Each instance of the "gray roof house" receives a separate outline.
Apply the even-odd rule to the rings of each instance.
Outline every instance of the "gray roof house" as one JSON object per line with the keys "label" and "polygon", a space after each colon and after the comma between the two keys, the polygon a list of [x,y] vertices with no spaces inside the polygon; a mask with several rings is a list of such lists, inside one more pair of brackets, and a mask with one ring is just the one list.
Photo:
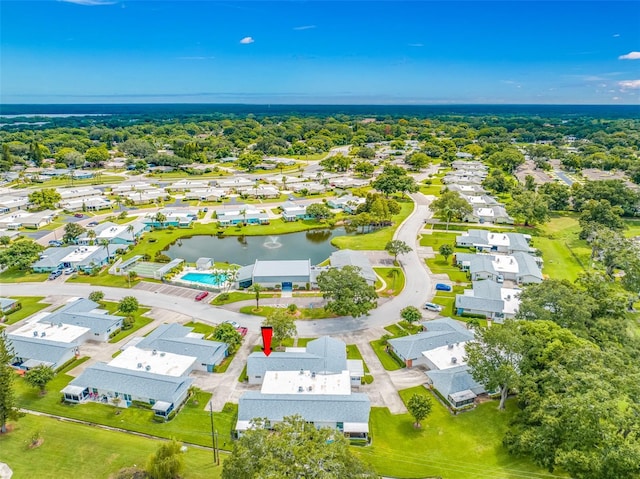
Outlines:
{"label": "gray roof house", "polygon": [[269,287],[280,285],[283,291],[290,290],[296,286],[304,286],[312,281],[311,272],[312,267],[309,259],[304,260],[256,260],[254,264],[242,267],[238,272],[237,281],[239,288],[249,287],[251,284],[256,283]]}
{"label": "gray roof house", "polygon": [[17,300],[9,298],[1,297],[0,298],[0,310],[3,314],[17,307],[18,303],[19,304]]}
{"label": "gray roof house", "polygon": [[[346,352],[346,345],[343,341],[325,336],[309,342],[305,348],[289,348],[283,352],[274,351],[268,357],[261,352],[252,352],[247,359],[247,371],[249,384],[262,384],[267,371],[296,371],[301,369],[324,374],[336,374],[349,369]],[[360,377],[353,380],[360,384]]]}
{"label": "gray roof house", "polygon": [[84,271],[89,271],[95,266],[101,266],[107,263],[109,258],[113,258],[122,246],[113,245],[107,249],[102,246],[95,245],[93,246],[74,246],[56,247],[48,248],[41,254],[40,259],[32,264],[32,269],[36,272],[48,272],[69,267]]}
{"label": "gray roof house", "polygon": [[502,285],[491,280],[486,280],[482,281],[474,281],[472,289],[465,290],[463,294],[456,295],[455,304],[457,315],[472,314],[481,314],[497,322],[501,322],[505,319],[514,317],[518,309],[520,289],[507,288],[503,288]]}
{"label": "gray roof house", "polygon": [[474,338],[473,333],[460,323],[450,318],[441,318],[421,323],[426,331],[413,335],[390,339],[388,342],[391,351],[395,354],[404,362],[407,367],[412,367],[418,365],[426,365],[434,369],[428,358],[423,355],[423,352],[451,345],[468,341]]}
{"label": "gray roof house", "polygon": [[518,284],[540,283],[543,279],[540,265],[541,259],[522,252],[517,252],[510,255],[501,255],[458,253],[455,254],[456,263],[463,271],[469,271],[472,281],[487,279],[496,281],[503,280],[513,281]]}
{"label": "gray roof house", "polygon": [[79,345],[77,342],[67,342],[53,341],[40,337],[20,337],[9,333],[7,337],[14,351],[14,357],[12,361],[12,366],[18,369],[27,370],[40,365],[49,366],[55,370],[74,357],[76,349]]}
{"label": "gray roof house", "polygon": [[473,213],[464,218],[464,221],[469,222],[489,223],[500,224],[513,224],[514,222],[513,218],[508,214],[503,205],[486,205],[482,206],[474,207]]}
{"label": "gray roof house", "polygon": [[203,335],[199,334],[193,333],[193,328],[189,328],[178,324],[162,324],[136,344],[137,348],[149,350],[155,350],[182,355],[193,356],[197,358],[194,369],[209,372],[213,372],[216,365],[220,364],[228,354],[228,345],[225,343],[202,339]]}
{"label": "gray roof house", "polygon": [[97,341],[107,341],[110,334],[118,330],[122,325],[123,317],[109,314],[106,310],[99,309],[99,304],[84,298],[80,298],[76,300],[68,303],[61,308],[41,318],[38,322],[46,324],[63,324],[77,326],[89,329],[91,334],[86,338]]}
{"label": "gray roof house", "polygon": [[363,393],[355,393],[346,395],[300,394],[266,394],[255,391],[248,391],[243,394],[239,401],[238,410],[238,420],[236,426],[237,433],[241,433],[249,428],[253,419],[258,418],[266,418],[271,424],[282,421],[286,416],[300,415],[308,422],[312,423],[318,427],[333,427],[351,437],[367,437],[369,430],[368,426],[370,409],[370,401],[367,395]]}
{"label": "gray roof house", "polygon": [[474,380],[467,365],[461,365],[443,370],[432,370],[425,372],[432,387],[437,390],[442,397],[447,401],[452,408],[457,409],[472,403],[477,396],[486,392],[483,385]]}
{"label": "gray roof house", "polygon": [[341,268],[348,265],[360,268],[360,273],[365,279],[369,285],[374,285],[376,281],[377,276],[371,265],[369,260],[363,252],[346,249],[337,251],[331,254],[329,260],[332,267]]}
{"label": "gray roof house", "polygon": [[466,234],[462,235],[456,237],[456,246],[461,247],[474,247],[480,251],[504,253],[509,254],[519,252],[531,253],[535,251],[529,244],[531,236],[518,233],[500,233],[477,229],[469,229]]}
{"label": "gray roof house", "polygon": [[66,402],[77,403],[85,402],[90,400],[106,403],[117,397],[121,399],[120,407],[129,407],[133,401],[139,401],[151,404],[156,415],[166,417],[186,400],[189,388],[193,381],[188,376],[172,376],[154,373],[144,370],[135,370],[117,367],[102,363],[97,363],[85,369],[81,375],[74,379],[61,391]]}
{"label": "gray roof house", "polygon": [[[91,229],[97,234],[95,238],[90,238],[85,231],[77,240],[77,244],[88,245],[92,243],[99,244],[105,239],[112,244],[134,244],[139,237],[143,234],[147,227],[145,223],[140,221],[133,222],[121,225],[110,222],[106,222],[98,225]],[[131,226],[133,231],[128,231]]]}

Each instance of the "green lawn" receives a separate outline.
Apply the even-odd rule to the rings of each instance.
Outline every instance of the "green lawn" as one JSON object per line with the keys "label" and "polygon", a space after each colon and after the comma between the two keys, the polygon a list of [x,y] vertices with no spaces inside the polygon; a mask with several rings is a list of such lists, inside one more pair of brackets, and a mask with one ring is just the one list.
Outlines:
{"label": "green lawn", "polygon": [[586,241],[578,239],[580,228],[576,215],[569,215],[555,217],[541,228],[541,234],[532,238],[532,246],[540,250],[544,261],[543,268],[544,274],[555,279],[566,279],[573,282],[584,269],[589,267],[591,250]]}
{"label": "green lawn", "polygon": [[102,175],[97,178],[79,179],[74,179],[72,182],[70,178],[55,178],[42,183],[42,188],[63,187],[71,187],[93,185],[98,185],[112,183],[118,183],[127,179],[123,176],[111,175]]}
{"label": "green lawn", "polygon": [[[103,430],[98,428],[44,417],[27,414],[18,421],[10,424],[14,429],[8,434],[0,436],[0,461],[9,463],[16,478],[56,479],[61,477],[96,478],[106,478],[124,467],[136,465],[143,468],[149,456],[157,449],[160,441],[120,432]],[[190,447],[184,456],[185,462],[184,477],[192,479],[220,478],[222,466],[212,465],[212,451]],[[36,433],[43,441],[40,446],[33,448],[28,447]]]}
{"label": "green lawn", "polygon": [[95,276],[84,274],[74,274],[66,281],[69,283],[78,283],[91,284],[97,286],[125,288],[133,287],[143,279],[139,277],[130,281],[129,280],[128,276],[112,275],[108,273],[108,269],[106,268]]}
{"label": "green lawn", "polygon": [[444,257],[438,253],[435,258],[426,259],[426,262],[431,272],[435,274],[447,274],[452,282],[459,283],[465,283],[469,282],[467,273],[462,271],[456,266],[452,264],[452,260],[451,256],[445,263]]}
{"label": "green lawn", "polygon": [[405,403],[413,393],[431,396],[433,404],[432,412],[419,429],[413,427],[413,418],[408,414],[392,415],[387,408],[372,408],[370,422],[373,441],[371,447],[356,447],[352,449],[357,455],[374,466],[378,474],[402,478],[439,477],[446,479],[467,479],[471,477],[484,478],[519,479],[526,477],[554,477],[550,473],[538,468],[526,459],[510,456],[502,446],[502,438],[516,410],[515,401],[509,401],[506,411],[497,411],[495,400],[482,404],[472,411],[453,415],[423,387],[416,387],[399,392]]}
{"label": "green lawn", "polygon": [[12,283],[31,282],[39,282],[46,281],[49,275],[48,273],[31,273],[33,272],[19,270],[15,268],[12,268],[0,273],[0,282]]}
{"label": "green lawn", "polygon": [[325,229],[330,227],[325,222],[321,222],[314,220],[301,220],[288,222],[280,218],[271,221],[268,225],[231,226],[224,228],[224,236],[251,236],[274,235],[291,233],[316,229]]}
{"label": "green lawn", "polygon": [[386,346],[383,344],[383,340],[381,339],[370,342],[371,346],[378,357],[381,363],[385,369],[391,371],[401,369],[405,366],[400,364],[389,354],[385,350]]}
{"label": "green lawn", "polygon": [[[337,316],[327,311],[323,308],[300,308],[296,311],[300,314],[295,318],[298,320],[310,320],[332,318]],[[266,317],[270,315],[275,310],[279,308],[268,306],[262,306],[256,311],[254,306],[245,306],[240,308],[240,313],[256,315]]]}
{"label": "green lawn", "polygon": [[392,325],[385,326],[384,329],[394,336],[400,336],[405,335],[403,328],[402,328],[397,324],[390,324]]}
{"label": "green lawn", "polygon": [[347,348],[347,359],[349,359],[358,360],[358,359],[363,361],[364,371],[365,373],[369,373],[369,369],[360,352],[356,344],[350,344],[346,346]]}
{"label": "green lawn", "polygon": [[370,233],[336,237],[332,241],[333,245],[341,249],[366,250],[383,250],[388,242],[393,239],[393,235],[398,226],[412,213],[414,206],[414,202],[400,202],[401,212],[393,217],[394,225],[389,227],[385,227]]}
{"label": "green lawn", "polygon": [[27,296],[15,296],[11,298],[17,300],[23,305],[21,309],[6,316],[7,320],[4,324],[7,325],[13,324],[49,306],[49,304],[39,302],[45,298],[42,296],[33,297]]}
{"label": "green lawn", "polygon": [[[153,321],[153,318],[145,317],[141,316],[150,310],[150,308],[141,307],[132,315],[134,318],[134,326],[130,329],[126,330],[122,330],[109,340],[109,343],[116,343],[127,337]],[[121,316],[125,316],[125,314],[118,311],[118,302],[101,301],[100,305],[110,313],[108,314],[113,314]]]}
{"label": "green lawn", "polygon": [[430,234],[422,234],[420,241],[420,246],[430,246],[437,253],[440,247],[445,244],[451,245],[455,250],[456,241],[456,237],[460,234],[434,231]]}
{"label": "green lawn", "polygon": [[[210,304],[217,305],[223,305],[241,301],[251,300],[255,301],[255,293],[234,292],[222,293],[216,296]],[[260,292],[260,298],[268,298],[279,297],[279,293],[272,293]],[[225,293],[228,297],[227,299],[218,299]]]}
{"label": "green lawn", "polygon": [[[150,410],[133,407],[122,409],[121,414],[116,415],[114,406],[91,402],[78,405],[67,404],[60,401],[60,392],[73,377],[61,372],[47,385],[48,394],[41,397],[38,390],[27,385],[23,378],[17,378],[15,383],[18,406],[23,408],[125,429],[167,438],[174,437],[178,440],[206,446],[210,445],[210,433],[209,412],[204,409],[211,396],[210,393],[201,392],[196,395],[197,405],[191,399],[170,422],[156,423]],[[221,447],[231,449],[231,444],[229,440],[231,429],[235,424],[237,405],[227,404],[223,411],[215,413],[216,428],[219,432],[221,440]],[[223,439],[227,445],[223,447]]]}
{"label": "green lawn", "polygon": [[[386,283],[386,287],[385,290],[380,292],[378,296],[397,296],[403,290],[405,283],[405,277],[402,269],[395,267],[377,267],[373,269],[378,275],[383,278]],[[380,286],[376,283],[376,290]],[[398,272],[394,274],[392,271]]]}

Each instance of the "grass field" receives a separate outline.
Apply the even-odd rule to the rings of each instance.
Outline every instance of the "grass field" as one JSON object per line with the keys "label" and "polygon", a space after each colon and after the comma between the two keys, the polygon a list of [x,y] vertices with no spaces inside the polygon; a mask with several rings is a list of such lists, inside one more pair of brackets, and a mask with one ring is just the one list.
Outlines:
{"label": "grass field", "polygon": [[112,275],[108,273],[108,269],[105,269],[95,276],[84,274],[79,274],[77,273],[71,276],[67,281],[67,283],[79,283],[90,284],[98,286],[125,288],[133,287],[143,279],[139,277],[130,281],[129,280],[128,276]]}
{"label": "grass field", "polygon": [[579,239],[580,226],[575,215],[568,215],[555,217],[541,228],[541,234],[532,238],[532,246],[540,250],[544,261],[542,273],[555,279],[565,279],[573,281],[590,265],[590,249],[586,241]]}
{"label": "grass field", "polygon": [[404,366],[403,364],[399,364],[394,358],[385,351],[386,346],[383,344],[383,340],[381,339],[370,342],[371,346],[378,357],[385,370],[393,371],[394,370],[402,369]]}
{"label": "grass field", "polygon": [[[153,321],[153,318],[145,317],[141,316],[150,310],[150,308],[140,307],[136,312],[132,314],[134,321],[133,327],[127,330],[122,330],[109,340],[109,343],[116,343],[127,337]],[[101,301],[101,306],[111,314],[122,316],[126,315],[118,311],[118,302]]]}
{"label": "grass field", "polygon": [[39,282],[46,281],[49,275],[48,273],[32,273],[28,271],[19,270],[15,268],[12,268],[0,273],[0,282],[14,283],[29,282]]}
{"label": "grass field", "polygon": [[393,217],[394,225],[389,227],[382,228],[376,231],[370,233],[337,237],[332,240],[333,245],[341,249],[366,250],[384,250],[387,242],[393,239],[393,235],[398,226],[410,215],[414,207],[414,202],[400,202],[401,212]]}
{"label": "grass field", "polygon": [[[211,304],[216,305],[223,305],[241,301],[251,300],[255,300],[255,293],[233,292],[219,294],[219,295],[214,298]],[[260,298],[268,298],[279,297],[279,294],[263,292],[260,293]],[[219,299],[223,294],[227,294],[228,298],[226,299]]]}
{"label": "grass field", "polygon": [[420,241],[420,246],[430,246],[437,253],[441,245],[447,244],[451,246],[455,249],[456,242],[456,238],[460,234],[443,232],[434,232],[430,234],[422,234]]}
{"label": "grass field", "polygon": [[[295,317],[296,320],[310,320],[332,318],[337,316],[327,311],[323,308],[300,308],[296,311],[300,314]],[[254,306],[245,306],[240,308],[240,313],[249,314],[267,317],[274,311],[279,308],[268,306],[261,306],[257,311]]]}
{"label": "grass field", "polygon": [[[373,269],[386,283],[386,287],[384,291],[379,292],[379,296],[397,296],[403,290],[405,283],[405,277],[401,268],[394,267],[390,268],[384,267],[377,267]],[[381,285],[379,279],[375,286],[377,290]]]}
{"label": "grass field", "polygon": [[465,284],[469,281],[467,273],[462,271],[456,266],[452,264],[452,260],[451,256],[446,262],[441,254],[437,254],[435,258],[426,259],[426,262],[431,272],[435,274],[447,274],[452,282]]}
{"label": "grass field", "polygon": [[13,324],[49,306],[49,304],[40,302],[45,298],[42,296],[33,297],[25,296],[15,296],[11,298],[17,300],[23,305],[21,309],[6,316],[7,320],[4,324],[7,325]]}
{"label": "grass field", "polygon": [[[9,463],[16,478],[56,479],[61,477],[104,478],[124,467],[138,466],[144,467],[148,458],[157,448],[162,441],[137,436],[121,432],[111,431],[35,415],[27,414],[18,421],[10,423],[13,429],[9,434],[0,435],[0,461]],[[184,456],[185,464],[184,477],[191,479],[214,479],[220,477],[222,467],[212,464],[212,451],[205,449],[189,447]],[[29,444],[37,433],[43,442],[39,447],[30,448]]]}
{"label": "grass field", "polygon": [[413,428],[413,418],[408,414],[392,415],[387,408],[372,408],[370,422],[373,441],[371,447],[354,447],[355,454],[374,466],[378,474],[402,478],[440,477],[446,479],[490,478],[503,479],[521,479],[525,477],[551,478],[556,476],[538,468],[527,460],[510,456],[502,446],[502,438],[516,410],[515,402],[509,400],[506,411],[498,411],[494,401],[481,404],[475,410],[454,416],[422,386],[400,391],[405,404],[414,392],[431,397],[433,404],[432,414],[424,420],[420,429]]}

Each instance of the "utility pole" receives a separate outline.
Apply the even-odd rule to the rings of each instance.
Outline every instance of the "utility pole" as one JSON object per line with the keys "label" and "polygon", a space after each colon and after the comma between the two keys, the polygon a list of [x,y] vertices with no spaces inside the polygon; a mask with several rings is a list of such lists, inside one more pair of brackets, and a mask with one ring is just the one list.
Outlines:
{"label": "utility pole", "polygon": [[219,459],[217,453],[216,443],[215,436],[214,420],[212,406],[211,400],[209,403],[210,409],[210,413],[211,431],[212,439],[213,459],[214,463],[218,463],[219,465]]}

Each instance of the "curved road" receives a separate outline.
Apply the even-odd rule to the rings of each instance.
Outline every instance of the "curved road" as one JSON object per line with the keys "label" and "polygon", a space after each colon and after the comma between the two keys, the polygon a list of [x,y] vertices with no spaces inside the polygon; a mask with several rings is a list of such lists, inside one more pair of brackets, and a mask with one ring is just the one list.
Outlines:
{"label": "curved road", "polygon": [[[297,321],[297,327],[299,336],[310,336],[339,334],[385,326],[398,321],[401,309],[409,305],[413,305],[419,307],[433,296],[432,282],[424,261],[417,254],[417,236],[430,212],[428,206],[430,199],[418,193],[411,196],[415,203],[414,210],[398,229],[394,237],[412,246],[413,251],[398,258],[405,272],[405,287],[399,295],[371,312],[369,316],[365,316],[358,318],[344,317],[314,321]],[[211,323],[217,323],[229,319],[237,321],[255,331],[260,327],[263,317],[242,314],[206,304],[196,302],[192,299],[160,294],[138,289],[116,288],[74,283],[47,283],[0,283],[0,293],[5,296],[35,296],[50,295],[87,297],[89,293],[97,289],[104,291],[106,299],[119,300],[126,296],[135,296],[141,304],[189,315],[196,319]]]}

